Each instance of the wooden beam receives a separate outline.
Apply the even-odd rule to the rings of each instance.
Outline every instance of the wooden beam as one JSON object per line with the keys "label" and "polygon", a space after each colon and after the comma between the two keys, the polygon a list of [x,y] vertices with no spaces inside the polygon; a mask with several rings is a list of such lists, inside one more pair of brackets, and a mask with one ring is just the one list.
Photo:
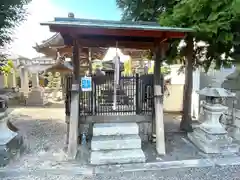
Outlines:
{"label": "wooden beam", "polygon": [[[117,41],[118,43],[118,47],[121,48],[143,49],[150,49],[154,48],[154,42],[157,40],[159,40],[160,42],[166,40],[165,33],[164,36],[159,38],[145,37],[125,36],[118,36],[120,35],[115,36],[103,35],[102,36],[98,35],[78,35],[80,41],[83,48],[88,47],[92,47],[90,48],[97,47],[102,47],[106,48],[111,47],[115,47]],[[62,36],[66,45],[71,46],[73,45],[73,39],[67,34],[63,34]]]}
{"label": "wooden beam", "polygon": [[113,39],[97,40],[93,41],[89,40],[86,38],[81,38],[80,40],[85,47],[114,47],[116,46],[116,42],[118,42],[118,48],[128,48],[145,49],[149,49],[153,47],[154,45],[154,43],[152,42],[144,42],[126,41],[120,41]]}
{"label": "wooden beam", "polygon": [[[102,59],[105,54],[107,50],[102,48],[91,48],[92,50],[92,58],[95,59]],[[66,55],[64,56],[68,57],[72,57],[72,50],[73,52],[72,46],[64,46],[66,47],[59,48],[59,51],[62,56]],[[81,48],[81,52],[80,55],[81,59],[84,58],[88,59],[88,48],[84,47],[86,48]]]}
{"label": "wooden beam", "polygon": [[78,35],[76,34],[83,35],[98,35],[119,36],[144,37],[161,38],[163,35],[164,31],[148,30],[127,29],[123,29],[121,28],[117,29],[105,28],[98,28],[80,27],[66,27],[54,26],[50,26],[50,31],[55,32],[60,32],[66,34],[73,34]]}

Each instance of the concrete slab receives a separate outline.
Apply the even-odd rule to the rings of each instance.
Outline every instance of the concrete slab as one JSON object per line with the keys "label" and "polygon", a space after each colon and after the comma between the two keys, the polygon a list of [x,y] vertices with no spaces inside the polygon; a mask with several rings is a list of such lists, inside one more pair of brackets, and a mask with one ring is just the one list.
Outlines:
{"label": "concrete slab", "polygon": [[169,161],[158,162],[150,163],[143,163],[127,164],[117,165],[113,165],[107,166],[109,165],[96,166],[95,169],[95,173],[98,174],[102,174],[110,171],[111,169],[111,173],[133,172],[142,171],[149,171],[164,170],[168,169],[187,168],[192,168],[196,167],[197,168],[210,167],[214,166],[214,163],[208,159],[193,159],[191,160]]}
{"label": "concrete slab", "polygon": [[90,157],[90,163],[94,165],[108,164],[112,164],[129,163],[138,163],[145,162],[146,160],[145,156],[142,150],[140,149],[132,149],[128,150],[119,150],[101,151],[92,151]]}
{"label": "concrete slab", "polygon": [[95,123],[93,127],[93,136],[110,135],[121,135],[134,134],[138,134],[139,132],[139,128],[137,124],[138,123]]}
{"label": "concrete slab", "polygon": [[224,158],[214,159],[213,162],[215,162],[216,165],[221,166],[229,166],[240,165],[240,157],[232,157],[228,158]]}
{"label": "concrete slab", "polygon": [[120,135],[116,136],[96,136],[92,137],[91,145],[91,149],[94,151],[99,150],[111,150],[124,149],[136,149],[141,148],[141,138],[138,136],[140,135]]}

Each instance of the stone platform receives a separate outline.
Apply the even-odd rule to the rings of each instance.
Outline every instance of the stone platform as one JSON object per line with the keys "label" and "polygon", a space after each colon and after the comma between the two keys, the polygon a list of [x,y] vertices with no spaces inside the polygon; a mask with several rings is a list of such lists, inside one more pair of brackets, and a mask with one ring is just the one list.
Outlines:
{"label": "stone platform", "polygon": [[26,105],[41,106],[45,105],[46,103],[47,105],[47,99],[45,97],[44,90],[40,88],[33,88],[28,95],[28,96],[26,100]]}
{"label": "stone platform", "polygon": [[233,138],[228,135],[227,133],[217,134],[210,134],[204,131],[202,128],[198,127],[192,133],[188,133],[188,138],[201,150],[206,153],[211,154],[215,153],[224,154],[234,153],[239,152],[239,145],[233,142]]}

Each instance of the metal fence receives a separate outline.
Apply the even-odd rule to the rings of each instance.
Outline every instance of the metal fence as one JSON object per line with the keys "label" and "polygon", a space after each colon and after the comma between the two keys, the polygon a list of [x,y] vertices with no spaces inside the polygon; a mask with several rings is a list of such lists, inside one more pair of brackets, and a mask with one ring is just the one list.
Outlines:
{"label": "metal fence", "polygon": [[[92,76],[92,91],[88,92],[84,92],[80,90],[79,98],[80,108],[79,110],[80,116],[108,115],[132,115],[136,114],[143,115],[151,115],[153,111],[153,77],[148,75],[138,76],[140,75],[132,76],[121,76],[120,78],[118,87],[116,89],[116,103],[114,107],[114,77],[110,74],[111,75],[99,76]],[[68,77],[67,86],[71,82],[70,77]],[[69,95],[65,97],[67,98],[71,97],[71,93],[65,93]],[[68,102],[68,107],[70,107],[69,99]]]}

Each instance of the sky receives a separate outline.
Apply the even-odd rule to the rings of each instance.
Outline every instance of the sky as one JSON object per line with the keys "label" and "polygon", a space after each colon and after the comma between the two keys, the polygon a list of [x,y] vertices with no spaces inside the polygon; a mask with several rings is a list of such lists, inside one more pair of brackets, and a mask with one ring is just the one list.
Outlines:
{"label": "sky", "polygon": [[14,34],[14,40],[11,45],[8,45],[9,52],[15,55],[20,55],[29,58],[34,58],[40,55],[32,48],[37,42],[38,44],[47,39],[54,34],[49,31],[48,27],[40,26],[40,22],[52,21],[54,17],[67,17],[69,12],[73,12],[76,18],[100,19],[109,20],[120,20],[121,16],[121,11],[117,7],[115,3],[116,0],[62,0],[33,0],[27,7],[29,16],[28,14],[27,20],[23,22],[20,26],[15,29]]}

